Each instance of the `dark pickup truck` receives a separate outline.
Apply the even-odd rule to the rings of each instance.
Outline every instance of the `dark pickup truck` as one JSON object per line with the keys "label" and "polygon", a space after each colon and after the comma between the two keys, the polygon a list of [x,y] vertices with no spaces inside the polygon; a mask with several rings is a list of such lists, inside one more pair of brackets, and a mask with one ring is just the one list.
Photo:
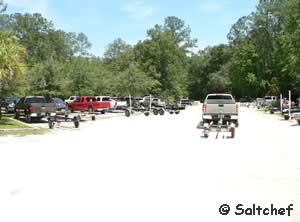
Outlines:
{"label": "dark pickup truck", "polygon": [[31,123],[33,118],[34,119],[40,120],[45,117],[48,116],[55,116],[56,114],[56,104],[54,103],[49,103],[46,99],[45,97],[39,96],[28,96],[20,99],[18,103],[16,104],[15,109],[15,117],[17,120],[21,116],[25,117],[26,122]]}

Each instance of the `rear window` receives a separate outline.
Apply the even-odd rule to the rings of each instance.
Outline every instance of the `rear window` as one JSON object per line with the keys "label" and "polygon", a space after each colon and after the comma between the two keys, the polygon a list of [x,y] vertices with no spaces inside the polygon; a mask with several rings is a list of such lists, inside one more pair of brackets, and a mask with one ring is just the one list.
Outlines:
{"label": "rear window", "polygon": [[108,97],[104,97],[103,96],[102,101],[109,101],[112,100]]}
{"label": "rear window", "polygon": [[25,102],[23,102],[28,104],[31,103],[47,103],[46,99],[44,98],[35,97],[33,98],[29,98],[25,99]]}
{"label": "rear window", "polygon": [[228,95],[209,95],[207,98],[207,100],[233,100],[232,96]]}

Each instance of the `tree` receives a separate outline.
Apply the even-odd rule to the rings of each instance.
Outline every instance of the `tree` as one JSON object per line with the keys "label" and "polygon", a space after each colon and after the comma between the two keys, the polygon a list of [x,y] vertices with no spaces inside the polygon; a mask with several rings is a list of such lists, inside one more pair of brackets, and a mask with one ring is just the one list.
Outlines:
{"label": "tree", "polygon": [[50,57],[48,60],[42,63],[35,64],[27,73],[27,80],[30,86],[28,90],[30,94],[37,95],[43,95],[47,97],[64,97],[68,92],[66,88],[67,84],[67,80],[65,78],[61,78],[61,73],[64,73],[64,66]]}
{"label": "tree", "polygon": [[88,39],[88,38],[85,34],[81,33],[79,33],[76,38],[77,42],[77,50],[76,50],[80,56],[85,56],[89,55],[88,50],[89,48],[90,50],[91,44]]}
{"label": "tree", "polygon": [[14,79],[19,75],[23,74],[24,70],[23,58],[24,58],[26,52],[25,50],[19,43],[15,37],[5,31],[0,31],[0,92],[4,81],[10,81]]}
{"label": "tree", "polygon": [[108,62],[113,60],[119,58],[120,56],[131,48],[132,47],[120,38],[118,38],[108,45],[108,47],[104,54],[104,59],[108,61]]}
{"label": "tree", "polygon": [[7,6],[8,5],[4,4],[3,0],[0,0],[0,14],[1,14],[6,11]]}
{"label": "tree", "polygon": [[[25,49],[20,45],[15,37],[5,31],[0,30],[0,35],[0,97],[2,97],[2,94],[6,87],[10,85],[11,82],[19,77],[24,72],[23,59],[25,55]],[[0,112],[0,119],[1,117],[1,111]],[[1,106],[0,109],[1,110]]]}
{"label": "tree", "polygon": [[147,31],[148,36],[153,40],[159,38],[160,34],[160,33],[165,32],[169,33],[171,37],[175,43],[177,47],[181,47],[185,52],[190,52],[190,49],[194,48],[196,46],[197,40],[191,38],[191,31],[190,27],[186,26],[184,21],[174,16],[170,16],[164,19],[164,25],[156,25],[151,29]]}
{"label": "tree", "polygon": [[126,95],[137,96],[144,95],[148,94],[150,90],[156,82],[147,76],[143,71],[138,68],[137,64],[133,63],[126,69],[126,70],[122,72],[117,76],[116,75],[115,84],[115,92],[119,95]]}

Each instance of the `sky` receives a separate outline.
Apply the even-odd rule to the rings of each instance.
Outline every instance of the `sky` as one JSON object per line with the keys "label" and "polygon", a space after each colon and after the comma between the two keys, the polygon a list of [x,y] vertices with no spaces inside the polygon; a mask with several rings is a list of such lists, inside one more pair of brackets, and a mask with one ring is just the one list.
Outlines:
{"label": "sky", "polygon": [[140,40],[146,39],[146,31],[151,28],[156,24],[163,24],[164,20],[167,16],[175,16],[185,21],[185,24],[192,29],[191,37],[198,39],[198,49],[203,49],[208,46],[212,46],[222,43],[227,43],[227,35],[232,25],[241,17],[249,14],[255,10],[258,0],[172,0],[167,0],[163,1],[157,0],[58,0],[4,0],[8,5],[7,13],[11,13],[18,12],[23,13],[27,12],[32,13],[38,12],[48,19],[52,21],[57,29],[61,29],[67,32],[83,32],[89,39],[92,44],[90,52],[97,56],[102,56],[109,44],[116,38],[120,38],[130,44],[135,44]]}

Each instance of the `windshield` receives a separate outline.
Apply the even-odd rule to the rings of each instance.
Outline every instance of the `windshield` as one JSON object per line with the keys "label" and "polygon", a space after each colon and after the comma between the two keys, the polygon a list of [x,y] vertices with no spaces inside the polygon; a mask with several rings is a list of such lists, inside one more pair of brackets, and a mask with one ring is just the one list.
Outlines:
{"label": "windshield", "polygon": [[31,97],[33,98],[29,98],[25,99],[25,102],[23,102],[27,104],[32,103],[47,103],[46,99],[42,97]]}

